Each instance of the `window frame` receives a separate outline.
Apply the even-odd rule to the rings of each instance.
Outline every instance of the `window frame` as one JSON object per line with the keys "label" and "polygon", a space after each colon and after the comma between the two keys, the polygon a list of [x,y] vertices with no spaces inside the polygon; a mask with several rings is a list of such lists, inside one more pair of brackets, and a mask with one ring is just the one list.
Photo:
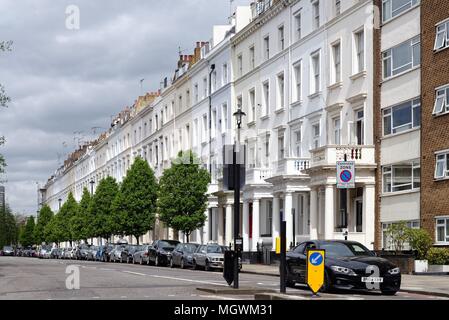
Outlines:
{"label": "window frame", "polygon": [[[421,105],[421,101],[420,97],[416,97],[418,98],[411,99],[394,105],[383,109],[382,112],[382,133],[383,137],[387,137],[392,136],[406,132],[410,130],[416,129],[421,127],[421,117],[419,117],[419,124],[415,126],[415,109],[419,109],[420,113]],[[394,127],[394,109],[398,107],[403,106],[408,103],[410,104],[411,121],[409,123],[403,124],[399,126]],[[388,133],[385,132],[386,128],[386,119],[390,117],[389,124],[390,132]],[[410,125],[410,127],[402,131],[393,132],[397,129]]]}
{"label": "window frame", "polygon": [[[449,84],[446,84],[446,85],[439,87],[435,89],[435,101],[434,105],[433,114],[435,116],[443,115],[449,113]],[[439,98],[443,99],[441,107],[441,111],[437,112],[437,105]]]}
{"label": "window frame", "polygon": [[[440,51],[449,48],[449,19],[447,19],[435,25],[436,30],[434,48],[435,51]],[[439,37],[438,39],[439,34],[442,34],[442,45],[438,47],[438,43]],[[444,29],[440,31],[439,30],[442,26]]]}
{"label": "window frame", "polygon": [[[404,192],[411,192],[415,191],[420,190],[421,184],[421,167],[419,161],[414,161],[410,164],[397,164],[382,166],[382,194],[392,194]],[[411,173],[410,178],[410,183],[404,183],[395,185],[395,169],[405,169],[410,169]],[[415,170],[420,169],[419,176],[419,187],[415,187]],[[390,175],[390,186],[388,190],[385,176]],[[407,185],[411,185],[409,189],[395,190],[395,188],[402,188]]]}
{"label": "window frame", "polygon": [[[408,72],[413,69],[419,67],[421,64],[421,39],[419,34],[418,36],[414,37],[396,45],[396,46],[390,48],[382,52],[382,76],[383,80],[387,80],[403,74]],[[394,68],[393,51],[394,50],[408,43],[409,44],[409,48],[411,52],[411,61],[398,67]],[[414,48],[415,44],[419,50],[419,60],[417,63],[415,60],[415,53]],[[390,72],[386,77],[386,64],[389,60]],[[404,69],[408,64],[411,67]],[[394,72],[398,70],[402,70],[396,73]]]}
{"label": "window frame", "polygon": [[[447,216],[437,216],[439,217],[435,217],[435,243],[441,245],[449,244],[449,217]],[[440,227],[443,227],[443,236],[445,240],[441,241],[440,241],[438,236],[438,232]],[[443,221],[442,223],[438,221]]]}
{"label": "window frame", "polygon": [[303,89],[302,84],[303,69],[302,66],[302,60],[300,60],[293,65],[295,81],[294,83],[296,96],[296,102],[301,102],[303,97],[302,90]]}
{"label": "window frame", "polygon": [[[436,180],[440,180],[449,179],[449,150],[445,151],[436,152],[435,155],[435,164],[434,177]],[[437,164],[442,163],[441,170],[442,168],[442,175],[438,175],[439,168]]]}
{"label": "window frame", "polygon": [[[382,22],[385,23],[392,20],[397,17],[402,16],[400,15],[404,14],[413,8],[419,6],[420,4],[420,0],[409,0],[409,2],[398,8],[394,11],[400,11],[395,15],[393,15],[393,1],[395,0],[383,0],[382,3]],[[385,15],[386,11],[390,13],[390,17],[386,18],[385,19]],[[410,3],[410,7],[409,7],[402,11],[398,10],[407,7]],[[387,3],[389,3],[389,8],[385,8]]]}

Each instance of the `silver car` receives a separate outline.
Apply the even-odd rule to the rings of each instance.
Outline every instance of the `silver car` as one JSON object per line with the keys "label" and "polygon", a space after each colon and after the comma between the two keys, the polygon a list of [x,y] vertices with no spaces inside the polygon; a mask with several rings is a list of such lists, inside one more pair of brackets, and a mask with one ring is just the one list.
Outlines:
{"label": "silver car", "polygon": [[193,269],[197,269],[201,267],[208,271],[212,269],[223,269],[224,265],[224,252],[229,250],[229,247],[223,246],[216,244],[209,244],[205,245],[200,245],[197,249],[193,255]]}

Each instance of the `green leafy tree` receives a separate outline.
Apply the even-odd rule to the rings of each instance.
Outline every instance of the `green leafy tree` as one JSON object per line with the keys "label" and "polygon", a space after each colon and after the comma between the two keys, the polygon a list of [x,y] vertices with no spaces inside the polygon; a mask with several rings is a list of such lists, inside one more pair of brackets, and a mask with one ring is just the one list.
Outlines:
{"label": "green leafy tree", "polygon": [[428,252],[433,245],[433,240],[429,233],[424,229],[412,229],[410,228],[408,232],[408,239],[410,246],[416,253],[416,258],[419,260],[425,260]]}
{"label": "green leafy tree", "polygon": [[208,185],[210,181],[210,175],[208,171],[200,166],[199,161],[193,152],[189,151],[184,153],[180,152],[170,168],[165,170],[159,182],[158,203],[159,216],[160,220],[170,227],[183,232],[186,236],[188,242],[191,232],[204,226],[206,219],[205,211],[207,207],[207,195]]}
{"label": "green leafy tree", "polygon": [[113,216],[115,219],[114,223],[117,234],[130,235],[134,236],[139,243],[139,237],[152,228],[155,219],[158,184],[153,171],[149,166],[147,162],[138,156],[131,167],[128,171],[126,176],[121,184],[120,189],[113,203],[112,210],[114,212]]}
{"label": "green leafy tree", "polygon": [[17,244],[18,240],[18,228],[16,219],[9,206],[6,204],[3,209],[3,211],[0,207],[0,246]]}
{"label": "green leafy tree", "polygon": [[64,236],[63,230],[61,226],[62,224],[60,213],[57,213],[59,214],[54,215],[44,229],[44,235],[45,241],[47,244],[56,243],[59,245],[60,242],[65,241]]}
{"label": "green leafy tree", "polygon": [[21,245],[25,247],[31,246],[35,244],[34,234],[35,224],[35,219],[33,216],[29,216],[27,220],[23,233]]}
{"label": "green leafy tree", "polygon": [[84,188],[82,197],[78,205],[78,209],[76,213],[72,216],[70,225],[71,229],[71,233],[74,240],[84,240],[87,242],[89,235],[89,208],[91,201],[91,196],[87,188]]}
{"label": "green leafy tree", "polygon": [[36,244],[40,245],[43,242],[45,242],[45,236],[44,232],[46,225],[50,222],[54,215],[54,214],[50,207],[46,204],[40,209],[39,213],[34,231],[34,237]]}
{"label": "green leafy tree", "polygon": [[72,233],[72,229],[71,225],[72,219],[77,213],[78,209],[78,204],[73,196],[72,192],[70,192],[67,199],[61,208],[58,214],[58,225],[61,229],[62,241],[69,241],[71,246],[74,239]]}
{"label": "green leafy tree", "polygon": [[407,242],[409,238],[409,227],[408,227],[406,222],[405,221],[401,221],[401,222],[391,224],[386,230],[386,234],[391,242],[393,249],[397,252],[403,251],[404,247],[404,246]]}
{"label": "green leafy tree", "polygon": [[101,180],[92,199],[89,209],[89,214],[92,215],[92,220],[91,224],[92,228],[92,232],[91,236],[104,238],[108,239],[113,235],[115,218],[111,217],[113,213],[112,208],[112,204],[118,193],[119,187],[115,179],[111,177],[106,178]]}

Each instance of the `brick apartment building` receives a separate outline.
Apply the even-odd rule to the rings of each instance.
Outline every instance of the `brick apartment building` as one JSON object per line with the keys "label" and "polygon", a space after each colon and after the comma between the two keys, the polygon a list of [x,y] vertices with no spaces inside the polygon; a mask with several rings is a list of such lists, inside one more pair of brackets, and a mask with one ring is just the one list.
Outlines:
{"label": "brick apartment building", "polygon": [[429,231],[431,235],[435,235],[435,244],[440,245],[449,245],[449,1],[433,0],[421,0],[421,40],[422,66],[421,70],[422,112],[421,137],[421,226]]}

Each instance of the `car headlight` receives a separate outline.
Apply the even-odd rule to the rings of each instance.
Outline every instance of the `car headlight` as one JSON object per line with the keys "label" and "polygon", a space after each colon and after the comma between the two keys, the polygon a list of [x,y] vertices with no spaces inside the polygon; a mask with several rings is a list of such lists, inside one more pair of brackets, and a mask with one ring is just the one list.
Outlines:
{"label": "car headlight", "polygon": [[352,269],[344,267],[338,266],[331,266],[331,268],[334,272],[347,275],[355,276],[356,274]]}
{"label": "car headlight", "polygon": [[396,268],[388,270],[388,273],[392,275],[395,275],[400,273],[400,270],[397,266]]}

